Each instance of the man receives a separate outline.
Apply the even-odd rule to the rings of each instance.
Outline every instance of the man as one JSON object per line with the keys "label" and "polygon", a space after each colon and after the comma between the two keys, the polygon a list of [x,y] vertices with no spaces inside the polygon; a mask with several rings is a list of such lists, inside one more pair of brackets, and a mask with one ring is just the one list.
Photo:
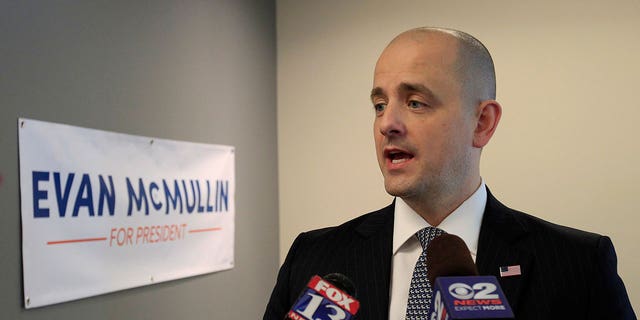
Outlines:
{"label": "man", "polygon": [[[279,273],[264,319],[282,319],[311,276],[339,272],[354,280],[361,306],[357,319],[418,319],[407,312],[409,293],[413,289],[412,276],[424,248],[416,234],[425,227],[434,227],[464,239],[481,275],[496,275],[517,319],[635,319],[624,285],[616,270],[616,256],[610,238],[552,224],[506,207],[496,200],[485,186],[479,172],[481,150],[489,142],[500,120],[501,106],[495,99],[495,72],[490,54],[478,40],[463,32],[437,28],[417,28],[400,34],[385,48],[376,65],[371,100],[375,111],[374,136],[377,155],[386,191],[397,198],[390,206],[362,216],[339,226],[303,233],[295,240]],[[505,266],[519,266],[520,272],[508,277],[500,277],[499,268]]]}

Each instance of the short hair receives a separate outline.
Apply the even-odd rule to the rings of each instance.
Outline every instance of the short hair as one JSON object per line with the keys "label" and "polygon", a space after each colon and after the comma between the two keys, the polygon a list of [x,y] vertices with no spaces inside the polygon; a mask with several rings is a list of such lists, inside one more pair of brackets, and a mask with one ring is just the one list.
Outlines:
{"label": "short hair", "polygon": [[[467,94],[470,94],[478,89],[480,90],[476,94],[481,96],[473,97],[483,100],[492,99],[496,99],[496,82],[495,69],[492,57],[485,45],[476,38],[465,32],[453,29],[436,27],[421,27],[406,31],[402,34],[441,33],[448,34],[458,40],[458,50],[456,60],[456,70],[462,86]],[[470,87],[475,86],[476,88]]]}

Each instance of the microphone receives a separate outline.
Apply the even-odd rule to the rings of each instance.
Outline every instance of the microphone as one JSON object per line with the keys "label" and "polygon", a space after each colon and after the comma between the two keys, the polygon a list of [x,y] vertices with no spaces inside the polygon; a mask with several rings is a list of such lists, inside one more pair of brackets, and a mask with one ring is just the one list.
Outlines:
{"label": "microphone", "polygon": [[456,235],[446,233],[433,239],[429,244],[426,255],[427,271],[427,278],[433,285],[437,277],[448,276],[478,276],[479,274],[475,264],[464,241]]}
{"label": "microphone", "polygon": [[495,276],[479,276],[477,269],[466,245],[462,239],[452,234],[442,234],[431,241],[427,249],[426,257],[427,267],[427,277],[432,285],[434,294],[429,313],[430,320],[465,319],[514,319],[514,315],[500,286]]}
{"label": "microphone", "polygon": [[317,275],[313,276],[292,307],[285,317],[285,320],[350,320],[357,312],[359,308],[359,303],[354,297],[356,293],[355,286],[351,280],[343,274],[337,273],[332,273],[322,277]]}

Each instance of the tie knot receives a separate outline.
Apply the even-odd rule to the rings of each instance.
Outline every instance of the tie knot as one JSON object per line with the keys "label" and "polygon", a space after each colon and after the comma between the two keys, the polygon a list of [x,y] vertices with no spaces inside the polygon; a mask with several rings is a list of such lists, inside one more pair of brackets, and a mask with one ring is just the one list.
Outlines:
{"label": "tie knot", "polygon": [[416,235],[424,251],[427,247],[430,242],[435,238],[439,236],[444,233],[446,233],[444,231],[438,228],[429,226],[422,229],[417,232]]}

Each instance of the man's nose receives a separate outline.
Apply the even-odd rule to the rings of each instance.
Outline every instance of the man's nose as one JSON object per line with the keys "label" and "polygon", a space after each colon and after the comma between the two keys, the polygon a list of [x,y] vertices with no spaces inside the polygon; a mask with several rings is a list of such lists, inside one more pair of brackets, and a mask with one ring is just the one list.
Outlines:
{"label": "man's nose", "polygon": [[404,116],[405,116],[401,105],[397,103],[391,104],[391,103],[386,106],[386,108],[378,120],[379,122],[379,129],[381,134],[388,137],[397,136],[401,136],[406,133],[406,129]]}

